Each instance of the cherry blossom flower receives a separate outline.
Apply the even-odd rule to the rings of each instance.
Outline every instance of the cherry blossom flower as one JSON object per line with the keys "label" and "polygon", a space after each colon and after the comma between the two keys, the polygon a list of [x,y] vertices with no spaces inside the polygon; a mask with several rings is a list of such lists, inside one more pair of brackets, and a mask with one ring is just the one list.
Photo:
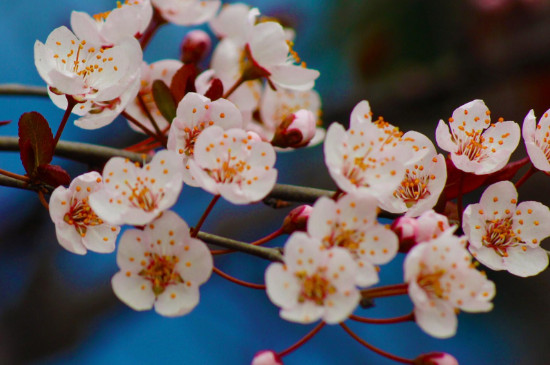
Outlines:
{"label": "cherry blossom flower", "polygon": [[549,116],[550,110],[546,111],[540,119],[537,125],[534,112],[532,109],[527,115],[524,120],[522,131],[524,141],[528,154],[533,165],[538,169],[547,173],[550,173],[550,120]]}
{"label": "cherry blossom flower", "polygon": [[211,193],[220,195],[233,204],[246,204],[261,200],[272,190],[277,178],[277,171],[273,167],[275,160],[275,153],[271,144],[261,141],[258,135],[235,128],[224,131],[221,127],[215,125],[205,129],[195,141],[194,158],[188,161],[189,171],[199,186]]}
{"label": "cherry blossom flower", "polygon": [[457,322],[455,310],[458,309],[469,312],[484,312],[493,309],[490,300],[495,296],[495,286],[493,282],[488,280],[485,275],[475,269],[471,262],[471,256],[464,247],[465,238],[454,236],[451,231],[447,230],[438,238],[418,244],[412,248],[405,259],[404,266],[405,280],[408,284],[409,295],[414,304],[414,313],[417,324],[427,333],[435,337],[442,338],[452,337],[456,332]]}
{"label": "cherry blossom flower", "polygon": [[163,18],[169,22],[179,25],[185,26],[202,24],[213,18],[221,5],[221,1],[217,0],[152,0],[153,5],[160,13]]}
{"label": "cherry blossom flower", "polygon": [[117,256],[117,261],[120,271],[113,276],[112,281],[113,289],[118,298],[132,308],[138,311],[150,309],[154,306],[156,312],[164,316],[171,317],[184,315],[190,312],[199,302],[199,286],[207,281],[211,274],[213,265],[212,257],[208,248],[202,241],[190,237],[188,225],[174,212],[166,211],[156,220],[146,226],[143,230],[131,229],[124,232],[120,240]]}
{"label": "cherry blossom flower", "polygon": [[141,48],[135,38],[128,38],[120,44],[106,49],[78,38],[66,27],[60,27],[51,32],[45,44],[37,40],[34,48],[35,64],[40,75],[43,79],[56,94],[62,94],[71,95],[81,101],[90,100],[96,102],[110,101],[119,97],[128,88],[139,69],[141,62]]}
{"label": "cherry blossom flower", "polygon": [[[296,91],[280,88],[275,91],[268,87],[265,87],[260,104],[260,110],[261,122],[250,123],[246,128],[256,132],[263,138],[268,141],[272,140],[276,131],[284,121],[292,115],[300,110],[307,110],[313,113],[315,120],[315,125],[321,124],[320,116],[321,114],[321,101],[319,95],[315,90],[301,91]],[[321,126],[314,129],[314,134],[307,146],[312,146],[318,144],[324,139],[325,131]]]}
{"label": "cherry blossom flower", "polygon": [[407,216],[416,217],[435,206],[445,186],[447,176],[445,158],[440,154],[436,154],[435,147],[430,144],[427,154],[419,160],[405,163],[405,175],[400,185],[392,194],[379,200],[381,208],[392,213],[401,213],[406,212]]}
{"label": "cherry blossom flower", "polygon": [[[405,164],[414,164],[425,156],[434,146],[427,137],[417,132],[411,131],[404,134],[397,128],[381,119],[374,122],[366,121],[358,123],[352,122],[349,130],[347,132],[341,124],[333,123],[328,129],[324,145],[325,162],[333,179],[341,190],[348,193],[355,192],[372,194],[382,201],[393,194],[405,177]],[[352,114],[352,121],[356,118]]]}
{"label": "cherry blossom flower", "polygon": [[475,258],[486,266],[494,270],[506,270],[512,274],[524,277],[538,274],[548,266],[548,256],[545,250],[540,247],[540,242],[550,235],[550,210],[541,203],[533,201],[522,202],[516,206],[518,196],[514,185],[508,181],[502,181],[489,186],[482,195],[479,203],[470,205],[465,210],[463,216],[463,229],[470,243],[469,250]]}
{"label": "cherry blossom flower", "polygon": [[270,350],[265,350],[257,353],[254,357],[252,361],[251,365],[283,365],[283,363],[280,357],[274,352]]}
{"label": "cherry blossom flower", "polygon": [[308,220],[308,232],[310,236],[320,240],[325,248],[340,247],[346,249],[351,255],[358,265],[357,274],[355,279],[358,286],[363,287],[373,285],[378,282],[378,276],[375,266],[387,263],[396,256],[398,248],[398,238],[388,227],[377,223],[377,200],[371,196],[359,196],[355,194],[347,194],[340,198],[337,202],[325,197],[318,199]]}
{"label": "cherry blossom flower", "polygon": [[304,63],[294,64],[301,61],[296,53],[290,46],[291,42],[287,42],[285,32],[280,24],[272,21],[261,22],[250,27],[246,26],[251,22],[247,21],[244,28],[247,33],[238,37],[225,38],[219,43],[214,51],[212,59],[212,67],[222,80],[231,84],[236,84],[242,77],[247,80],[265,77],[272,88],[281,87],[296,90],[310,90],[314,85],[314,81],[319,75],[318,71],[306,68]]}
{"label": "cherry blossom flower", "polygon": [[436,130],[436,139],[439,147],[451,154],[451,159],[455,166],[461,170],[479,175],[488,174],[497,171],[506,165],[512,153],[518,145],[520,137],[520,128],[515,122],[500,120],[496,123],[491,124],[490,117],[490,112],[482,100],[474,100],[456,109],[449,121],[450,129],[441,119]]}
{"label": "cherry blossom flower", "polygon": [[[141,78],[139,92],[138,94],[152,117],[161,131],[167,130],[170,125],[168,121],[163,117],[154,101],[152,90],[152,85],[155,80],[161,80],[169,86],[174,75],[183,65],[182,61],[170,59],[165,59],[149,64],[143,62],[141,68]],[[126,112],[137,120],[145,127],[152,131],[154,130],[150,120],[138,98],[135,98],[127,105]],[[133,123],[129,122],[130,127],[135,131],[140,133],[144,133],[140,128],[136,127]]]}
{"label": "cherry blossom flower", "polygon": [[170,128],[168,139],[167,148],[176,152],[182,157],[184,169],[184,182],[189,185],[194,186],[199,186],[189,172],[188,160],[194,157],[194,151],[196,140],[204,129],[215,125],[220,127],[224,130],[235,128],[241,128],[243,124],[241,114],[235,105],[225,99],[219,99],[213,102],[208,98],[199,94],[190,92],[185,95],[178,105],[175,117]]}
{"label": "cherry blossom flower", "polygon": [[357,265],[347,250],[336,246],[330,250],[322,249],[323,245],[319,239],[313,238],[302,232],[296,232],[291,235],[284,248],[284,263],[272,263],[267,269],[265,275],[268,296],[273,303],[281,308],[279,316],[289,321],[307,324],[321,319],[329,324],[341,323],[353,312],[360,300],[360,295],[354,283],[357,269]]}
{"label": "cherry blossom flower", "polygon": [[183,169],[179,156],[172,151],[163,150],[156,153],[151,162],[140,168],[139,164],[120,157],[111,158],[104,167],[103,173],[104,189],[94,193],[90,197],[90,205],[101,219],[112,224],[120,224],[143,225],[153,221],[161,212],[170,208],[177,200],[182,187],[183,179]]}
{"label": "cherry blossom flower", "polygon": [[68,189],[62,186],[57,187],[52,194],[49,203],[49,210],[50,216],[55,225],[58,243],[70,252],[83,255],[89,250],[101,253],[109,253],[114,251],[116,239],[120,231],[120,227],[108,224],[98,217],[89,204],[89,195],[103,188],[103,183],[100,175],[96,172],[89,172],[75,178],[71,183]]}
{"label": "cherry blossom flower", "polygon": [[117,8],[111,11],[97,14],[92,17],[84,12],[73,11],[71,14],[71,27],[76,36],[81,39],[86,39],[90,42],[109,47],[118,44],[126,38],[131,37],[139,38],[143,33],[151,21],[153,11],[150,0],[127,0],[123,3],[118,3]]}

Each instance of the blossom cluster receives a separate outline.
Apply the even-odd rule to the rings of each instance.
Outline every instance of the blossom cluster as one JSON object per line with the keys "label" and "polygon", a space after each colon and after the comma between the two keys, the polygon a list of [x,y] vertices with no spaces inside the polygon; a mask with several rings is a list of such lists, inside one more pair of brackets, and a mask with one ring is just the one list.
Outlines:
{"label": "blossom cluster", "polygon": [[[322,126],[321,99],[314,87],[320,72],[307,67],[294,49],[295,31],[241,3],[222,6],[218,0],[128,0],[113,10],[91,16],[74,10],[70,18],[71,29],[63,26],[52,31],[45,42],[35,41],[35,64],[53,103],[66,111],[62,127],[71,113],[78,115],[74,125],[86,129],[102,128],[122,116],[143,141],[127,148],[127,157],[115,156],[108,160],[100,172],[91,171],[74,178],[67,189],[61,181],[49,199],[49,211],[61,247],[76,254],[115,252],[119,271],[112,278],[113,291],[121,301],[137,311],[153,309],[162,316],[174,317],[190,313],[199,303],[199,289],[214,271],[228,277],[215,266],[214,255],[218,253],[200,239],[199,229],[219,197],[238,206],[264,201],[272,205],[290,205],[271,196],[278,178],[276,154],[323,143],[325,165],[337,189],[331,194],[319,194],[312,206],[299,206],[288,215],[279,231],[251,244],[244,244],[244,251],[253,252],[256,246],[284,233],[290,235],[281,250],[267,249],[273,260],[264,273],[266,294],[285,320],[301,323],[341,324],[349,319],[369,322],[353,313],[378,298],[408,294],[413,306],[412,314],[400,321],[414,320],[425,333],[442,339],[457,333],[457,312],[485,312],[491,310],[496,286],[477,265],[523,277],[537,275],[550,263],[541,242],[550,235],[550,209],[537,201],[518,201],[517,187],[537,170],[550,174],[550,109],[537,123],[533,110],[526,115],[522,128],[514,121],[491,120],[491,113],[482,100],[474,100],[455,109],[447,123],[440,119],[434,137],[441,154],[429,137],[416,131],[404,132],[381,117],[374,118],[368,101],[362,100],[353,108],[347,126],[333,122],[326,131]],[[214,45],[209,34],[194,28],[183,39],[181,58],[145,63],[142,53],[157,29],[165,23],[189,26],[207,24],[219,41]],[[193,229],[171,209],[180,201],[185,205],[184,184],[206,191],[215,197]],[[378,287],[380,267],[404,254],[403,283]],[[522,136],[532,165],[526,177],[515,184],[510,181],[521,165],[508,163]],[[451,355],[435,353],[418,356],[415,364],[457,363]],[[285,352],[261,351],[252,364],[281,364]],[[462,208],[463,195],[485,188],[478,202]],[[63,126],[46,147],[52,155]],[[28,146],[20,142],[22,161],[27,161]],[[30,181],[41,187],[54,180]],[[55,168],[47,161],[33,168]],[[393,219],[392,224],[383,224],[381,218]],[[130,226],[118,237],[123,225]],[[44,177],[36,172],[32,179]]]}

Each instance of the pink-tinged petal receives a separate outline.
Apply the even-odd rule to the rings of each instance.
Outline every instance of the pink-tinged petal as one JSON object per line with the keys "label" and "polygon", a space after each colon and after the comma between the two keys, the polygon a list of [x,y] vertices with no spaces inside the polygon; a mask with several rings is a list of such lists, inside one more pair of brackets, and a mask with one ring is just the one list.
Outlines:
{"label": "pink-tinged petal", "polygon": [[448,338],[455,335],[457,327],[457,319],[453,308],[438,301],[435,307],[415,307],[414,312],[416,322],[420,328],[430,335],[437,338]]}
{"label": "pink-tinged petal", "polygon": [[[464,232],[467,236],[471,246],[478,248],[482,247],[483,236],[485,235],[486,231],[485,232],[486,219],[481,204],[471,204],[473,205],[468,205],[463,214],[463,219],[462,226]],[[478,213],[481,211],[483,214]]]}
{"label": "pink-tinged petal", "polygon": [[220,41],[214,49],[211,62],[211,66],[217,76],[223,80],[224,86],[231,87],[238,79],[241,75],[240,62],[241,56],[244,51],[244,42],[227,38]]}
{"label": "pink-tinged petal", "polygon": [[248,43],[252,56],[256,62],[265,68],[267,66],[276,65],[285,63],[289,51],[289,47],[286,42],[285,35],[282,27],[279,23],[271,21],[260,23],[253,27],[251,37]]}
{"label": "pink-tinged petal", "polygon": [[196,0],[183,2],[179,0],[152,0],[152,2],[155,7],[167,21],[178,25],[185,26],[196,25],[201,24],[209,20],[214,16],[221,4],[221,1],[217,0],[204,0],[200,1]]}
{"label": "pink-tinged petal", "polygon": [[182,166],[180,158],[175,152],[167,150],[162,150],[157,152],[150,163],[143,168],[147,171],[147,175],[156,180],[152,182],[150,177],[151,187],[155,192],[159,192],[161,188],[164,194],[158,205],[158,210],[164,210],[170,208],[177,201],[183,185],[182,171],[184,167]]}
{"label": "pink-tinged petal", "polygon": [[345,221],[352,227],[357,226],[357,228],[363,227],[367,224],[371,224],[376,223],[377,213],[377,201],[375,197],[370,195],[359,195],[351,193],[345,195],[339,199],[337,205],[340,210],[340,219]]}
{"label": "pink-tinged petal", "polygon": [[360,287],[368,287],[377,284],[379,281],[378,271],[376,267],[370,262],[360,258],[356,260],[358,267],[355,279],[355,284]]}
{"label": "pink-tinged petal", "polygon": [[252,165],[258,166],[264,168],[267,166],[271,168],[275,163],[276,158],[276,154],[271,144],[266,142],[253,143],[250,149],[250,155],[248,162]]}
{"label": "pink-tinged petal", "polygon": [[507,250],[508,256],[504,258],[504,261],[506,268],[511,274],[523,277],[533,276],[538,274],[547,268],[549,261],[547,252],[543,249],[539,247],[531,248],[532,247],[516,246]]}
{"label": "pink-tinged petal", "polygon": [[356,289],[354,283],[357,272],[358,266],[347,249],[335,247],[326,251],[328,258],[326,265],[327,270],[326,273],[327,278],[337,289],[338,293],[350,292]]}
{"label": "pink-tinged petal", "polygon": [[56,224],[56,236],[59,244],[67,250],[71,252],[76,254],[83,255],[87,253],[87,248],[83,245],[81,236],[76,230],[74,226],[67,224],[63,222],[58,223],[60,224]]}
{"label": "pink-tinged petal", "polygon": [[[420,271],[420,263],[422,259],[425,245],[423,245],[423,242],[419,242],[418,244],[414,246],[407,254],[405,258],[404,265],[404,281],[410,283],[410,285],[415,284],[414,279],[419,275]],[[409,287],[409,291],[411,290]]]}
{"label": "pink-tinged petal", "polygon": [[205,129],[198,137],[195,144],[195,151],[194,160],[201,168],[212,169],[218,167],[218,161],[217,163],[219,144],[214,145],[211,141],[217,141],[221,140],[224,134],[224,130],[218,126],[212,126],[212,127]]}
{"label": "pink-tinged petal", "polygon": [[538,169],[545,172],[550,172],[550,162],[546,156],[543,150],[533,142],[525,141],[526,150],[533,165]]}
{"label": "pink-tinged petal", "polygon": [[236,3],[232,4],[227,4],[222,7],[218,15],[209,22],[210,27],[212,30],[218,37],[223,38],[228,37],[245,39],[253,24],[253,22],[249,22],[249,14],[251,10],[248,5],[241,3]]}
{"label": "pink-tinged petal", "polygon": [[321,197],[314,204],[312,213],[308,219],[307,226],[307,231],[310,236],[322,240],[325,236],[329,236],[334,228],[334,224],[336,223],[336,202],[329,198],[325,197]]}
{"label": "pink-tinged petal", "polygon": [[522,135],[524,140],[526,144],[529,142],[533,142],[535,139],[536,130],[537,126],[536,119],[534,112],[534,110],[530,110],[529,112],[524,119],[523,125],[522,128]]}
{"label": "pink-tinged petal", "polygon": [[372,123],[372,114],[369,102],[367,100],[363,100],[357,104],[354,108],[351,113],[350,120],[350,126],[354,126],[357,123]]}
{"label": "pink-tinged petal", "polygon": [[485,276],[482,273],[478,272],[478,278],[483,279],[483,283],[480,287],[478,284],[477,294],[473,298],[470,292],[470,300],[466,302],[459,307],[461,310],[473,313],[483,312],[487,312],[493,309],[493,304],[489,300],[493,299],[496,293],[496,288],[494,282],[487,280]]}
{"label": "pink-tinged petal", "polygon": [[269,68],[270,75],[269,79],[276,85],[281,87],[299,91],[306,91],[312,89],[314,86],[315,81],[320,75],[319,71],[292,64],[284,64],[282,65],[276,65]]}
{"label": "pink-tinged petal", "polygon": [[70,201],[72,194],[70,190],[62,186],[59,186],[53,191],[49,201],[49,213],[52,220],[55,224],[64,222],[64,218],[65,214],[69,211],[70,205]]}
{"label": "pink-tinged petal", "polygon": [[342,160],[342,156],[344,153],[344,147],[342,143],[347,141],[347,136],[346,132],[344,128],[341,124],[337,123],[332,123],[329,127],[325,138],[324,149],[325,162],[331,174],[334,179],[333,173],[340,170],[343,164]]}
{"label": "pink-tinged petal", "polygon": [[[276,182],[277,176],[277,171],[271,167],[267,172],[265,169],[253,169],[249,175],[248,179],[239,187],[232,185],[225,185],[223,184],[219,186],[219,192],[225,199],[234,204],[247,204],[259,201],[266,197],[272,190]],[[255,171],[258,174],[254,175]]]}
{"label": "pink-tinged petal", "polygon": [[97,25],[96,24],[97,22],[85,12],[73,11],[72,10],[70,20],[71,28],[76,36],[80,39],[86,39],[86,41],[95,44],[103,44],[106,40],[100,36]]}
{"label": "pink-tinged petal", "polygon": [[108,224],[102,224],[95,226],[90,226],[87,228],[86,235],[82,239],[84,246],[90,250],[100,253],[109,253],[114,251],[117,237],[120,231],[120,227],[107,225]]}
{"label": "pink-tinged petal", "polygon": [[218,99],[210,104],[210,110],[211,112],[210,117],[214,124],[220,126],[225,130],[233,128],[242,128],[243,126],[242,117],[241,113],[233,103],[228,100],[224,99]]}
{"label": "pink-tinged petal", "polygon": [[328,324],[336,324],[345,321],[353,312],[357,306],[361,298],[359,291],[355,289],[344,293],[338,293],[333,295],[329,295],[326,299],[325,308],[325,312],[323,315],[323,320]]}
{"label": "pink-tinged petal", "polygon": [[457,131],[459,126],[463,126],[465,130],[469,131],[472,130],[482,130],[488,127],[487,119],[489,119],[489,110],[483,101],[478,99],[479,100],[474,100],[459,107],[452,113],[453,122],[450,127]]}
{"label": "pink-tinged petal", "polygon": [[285,260],[285,264],[291,272],[304,271],[307,275],[311,275],[315,273],[318,266],[321,264],[325,257],[324,253],[321,250],[321,244],[319,240],[309,237],[305,232],[294,232],[289,238],[284,247],[285,253],[285,257],[293,258],[293,260]]}
{"label": "pink-tinged petal", "polygon": [[414,305],[418,307],[424,307],[431,306],[430,303],[431,299],[430,298],[424,289],[420,287],[416,281],[410,281],[408,288],[408,293]]}
{"label": "pink-tinged petal", "polygon": [[399,245],[397,235],[384,225],[377,224],[365,230],[366,234],[363,241],[359,246],[359,256],[363,259],[376,265],[386,264],[394,258],[397,253]]}
{"label": "pink-tinged petal", "polygon": [[[129,271],[120,271],[114,275],[111,282],[115,295],[123,302],[135,310],[140,311],[151,309],[155,300],[155,296],[152,290],[152,285],[150,281],[144,279],[138,275]],[[131,276],[127,276],[129,272]]]}
{"label": "pink-tinged petal", "polygon": [[478,248],[470,245],[468,248],[471,253],[475,259],[484,265],[493,270],[497,271],[502,270],[506,270],[506,265],[504,262],[503,257],[498,254],[494,249],[483,246]]}
{"label": "pink-tinged petal", "polygon": [[266,291],[269,298],[275,305],[284,308],[294,308],[298,303],[298,298],[301,288],[294,274],[281,263],[272,263],[266,270],[265,275]]}
{"label": "pink-tinged petal", "polygon": [[209,249],[208,248],[205,243],[197,239],[191,238],[185,240],[182,246],[180,246],[179,253],[180,260],[176,266],[183,279],[195,286],[205,283],[210,277],[213,267],[213,259]]}
{"label": "pink-tinged petal", "polygon": [[312,323],[322,318],[325,311],[324,307],[316,304],[310,301],[306,301],[298,304],[292,308],[286,309],[281,309],[280,316],[284,319],[293,322],[305,324]]}
{"label": "pink-tinged petal", "polygon": [[190,312],[198,305],[200,297],[198,287],[193,285],[189,286],[184,283],[184,284],[171,285],[167,286],[164,292],[159,295],[154,305],[156,313],[168,317],[182,316]]}
{"label": "pink-tinged petal", "polygon": [[509,217],[516,207],[518,196],[517,191],[513,183],[509,181],[502,181],[489,186],[484,192],[480,200],[480,205],[483,209],[485,213],[485,217],[489,219],[496,219]]}
{"label": "pink-tinged petal", "polygon": [[408,153],[397,154],[396,158],[401,160],[405,164],[413,165],[417,162],[424,161],[427,156],[432,156],[436,155],[435,147],[430,139],[422,133],[415,131],[408,131],[402,136],[402,140],[399,145],[399,149],[405,149],[406,147]]}
{"label": "pink-tinged petal", "polygon": [[191,128],[197,125],[202,120],[203,120],[208,112],[208,109],[204,106],[210,103],[210,99],[202,95],[195,93],[187,93],[177,106],[175,122],[178,127],[183,128],[187,127]]}
{"label": "pink-tinged petal", "polygon": [[150,243],[151,239],[148,233],[141,230],[133,229],[129,229],[123,233],[120,239],[116,260],[118,266],[122,271],[129,270],[133,272],[140,272],[148,263],[148,254],[146,254],[148,244]]}
{"label": "pink-tinged petal", "polygon": [[449,128],[446,123],[442,120],[440,120],[436,129],[436,140],[439,147],[444,150],[451,153],[455,152],[457,150],[457,146],[450,133]]}
{"label": "pink-tinged petal", "polygon": [[[538,246],[542,240],[550,236],[550,211],[548,207],[538,202],[532,201],[527,201],[521,203],[518,205],[513,218],[513,227],[522,241],[532,247]],[[517,229],[521,229],[521,233],[517,233]]]}
{"label": "pink-tinged petal", "polygon": [[195,159],[191,159],[187,161],[186,169],[188,168],[189,173],[192,177],[192,178],[196,185],[193,185],[188,182],[186,182],[190,185],[195,186],[199,186],[203,189],[212,194],[217,195],[219,194],[219,187],[215,180],[206,173],[194,160]]}

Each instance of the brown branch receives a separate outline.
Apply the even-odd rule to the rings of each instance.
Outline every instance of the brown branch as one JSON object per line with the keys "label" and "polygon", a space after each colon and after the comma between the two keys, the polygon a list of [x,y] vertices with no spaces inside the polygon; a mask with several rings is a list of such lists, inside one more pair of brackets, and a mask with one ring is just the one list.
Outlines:
{"label": "brown branch", "polygon": [[257,246],[247,243],[219,236],[204,232],[199,232],[197,236],[200,239],[208,243],[237,251],[250,254],[267,260],[274,261],[283,261],[282,254],[276,249]]}
{"label": "brown branch", "polygon": [[0,95],[14,95],[31,96],[48,97],[47,87],[37,86],[30,86],[19,84],[12,83],[14,84],[0,84]]}

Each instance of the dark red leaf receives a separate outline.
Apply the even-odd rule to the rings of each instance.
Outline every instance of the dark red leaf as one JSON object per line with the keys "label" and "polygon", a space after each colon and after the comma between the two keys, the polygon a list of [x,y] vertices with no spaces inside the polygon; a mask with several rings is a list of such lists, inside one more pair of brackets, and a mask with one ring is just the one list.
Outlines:
{"label": "dark red leaf", "polygon": [[223,84],[220,79],[216,78],[215,78],[211,81],[211,85],[210,87],[207,91],[204,96],[205,96],[214,101],[218,99],[222,98],[224,90],[223,88]]}
{"label": "dark red leaf", "polygon": [[47,121],[42,115],[36,112],[23,113],[19,120],[19,143],[21,154],[21,159],[24,167],[29,177],[33,178],[36,173],[36,168],[41,165],[49,164],[52,159],[55,147],[54,138]]}
{"label": "dark red leaf", "polygon": [[483,185],[487,186],[492,184],[498,182],[506,180],[510,180],[516,175],[520,168],[524,166],[530,162],[529,156],[521,160],[508,163],[505,167],[498,171],[491,174],[487,175],[487,179],[485,180]]}
{"label": "dark red leaf", "polygon": [[70,184],[71,180],[70,175],[63,169],[60,166],[47,164],[45,165],[41,165],[37,167],[37,177],[41,182],[45,183],[54,187],[61,185],[66,185]]}
{"label": "dark red leaf", "polygon": [[0,126],[3,126],[8,124],[12,122],[10,121],[0,121]]}
{"label": "dark red leaf", "polygon": [[195,92],[195,80],[198,74],[198,68],[193,64],[186,64],[179,69],[174,75],[171,82],[170,87],[173,96],[176,104],[178,104],[187,92]]}
{"label": "dark red leaf", "polygon": [[176,115],[176,109],[177,105],[168,86],[161,80],[154,80],[152,87],[153,97],[156,105],[160,112],[170,124]]}

